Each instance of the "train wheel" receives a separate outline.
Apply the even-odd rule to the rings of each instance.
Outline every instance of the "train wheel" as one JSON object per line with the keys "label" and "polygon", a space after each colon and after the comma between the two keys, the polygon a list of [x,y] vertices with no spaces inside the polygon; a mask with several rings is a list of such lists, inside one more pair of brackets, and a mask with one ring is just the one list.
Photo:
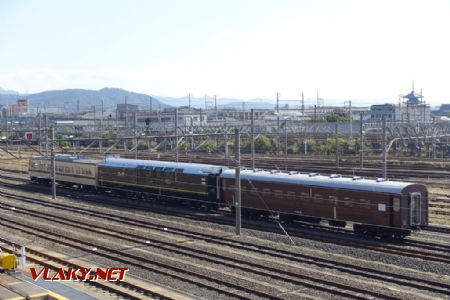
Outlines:
{"label": "train wheel", "polygon": [[288,224],[292,223],[294,219],[293,216],[286,214],[280,214],[279,219],[285,223]]}
{"label": "train wheel", "polygon": [[394,239],[400,241],[398,240],[403,240],[406,236],[405,234],[397,233],[396,232],[393,236]]}
{"label": "train wheel", "polygon": [[384,231],[380,233],[380,238],[384,240],[392,240],[394,236],[392,232],[388,231]]}

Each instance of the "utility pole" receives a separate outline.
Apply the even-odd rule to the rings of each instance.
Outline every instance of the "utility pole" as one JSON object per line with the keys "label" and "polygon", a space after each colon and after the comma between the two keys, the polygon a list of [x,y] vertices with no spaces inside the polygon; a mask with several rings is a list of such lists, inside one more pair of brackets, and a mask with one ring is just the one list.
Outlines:
{"label": "utility pole", "polygon": [[153,102],[152,104],[153,100],[151,95],[150,97],[149,106],[150,104],[149,109],[150,114],[152,114],[152,110]]}
{"label": "utility pole", "polygon": [[175,128],[174,133],[175,131],[175,143],[176,156],[176,160],[177,164],[179,160],[178,141],[178,109],[176,106],[175,111],[175,120],[174,124]]}
{"label": "utility pole", "polygon": [[218,119],[217,112],[218,114],[217,109],[217,99],[215,94],[214,97],[214,101],[215,109],[214,107],[215,111],[215,113],[216,121]]}
{"label": "utility pole", "polygon": [[104,103],[102,98],[101,103],[101,112],[100,127],[100,131],[103,132],[102,128],[104,115]]}
{"label": "utility pole", "polygon": [[364,149],[363,132],[363,113],[360,113],[360,141],[359,150],[360,170],[364,169],[363,168],[363,155]]}
{"label": "utility pole", "polygon": [[138,140],[136,134],[137,133],[136,130],[137,129],[136,127],[137,123],[136,112],[133,112],[133,133],[135,144],[135,159],[139,158],[138,157]]}
{"label": "utility pole", "polygon": [[304,103],[304,95],[302,92],[301,96],[301,100],[302,104],[301,102],[302,117],[302,121],[304,122],[305,114],[304,108],[305,110]]}
{"label": "utility pole", "polygon": [[387,180],[387,138],[386,121],[386,117],[384,114],[382,118],[383,130],[383,165],[382,176],[384,180]]}
{"label": "utility pole", "polygon": [[93,108],[94,110],[93,119],[93,129],[95,133],[96,128],[97,130],[96,125],[96,106],[94,104]]}
{"label": "utility pole", "polygon": [[189,94],[189,107],[188,105],[189,115],[191,112],[191,94]]}
{"label": "utility pole", "polygon": [[8,135],[8,110],[6,110],[5,113],[5,126],[6,138],[10,137]]}
{"label": "utility pole", "polygon": [[284,126],[285,142],[285,170],[287,170],[288,151],[288,140],[287,123],[287,119],[285,119]]}
{"label": "utility pole", "polygon": [[240,134],[239,129],[235,129],[235,158],[236,162],[235,177],[235,213],[236,223],[235,234],[240,236],[241,232],[241,196],[240,163]]}
{"label": "utility pole", "polygon": [[79,99],[77,99],[77,113],[81,112],[80,111],[80,110],[79,107],[80,109],[79,104]]}
{"label": "utility pole", "polygon": [[228,133],[227,135],[228,130],[227,117],[225,116],[224,128],[225,132],[224,137],[224,154],[227,165],[228,167]]}
{"label": "utility pole", "polygon": [[352,102],[353,101],[349,100],[349,107],[350,123],[350,139],[352,139],[352,133],[353,135],[352,128],[353,119],[352,110]]}
{"label": "utility pole", "polygon": [[335,127],[336,143],[336,171],[340,170],[339,169],[339,144],[338,127],[338,122],[336,122]]}
{"label": "utility pole", "polygon": [[276,104],[277,118],[277,132],[279,136],[280,128],[280,123],[279,106],[279,93],[277,92],[276,96],[277,106]]}
{"label": "utility pole", "polygon": [[38,147],[40,153],[41,151],[41,133],[42,135],[41,128],[42,124],[41,123],[41,113],[39,113],[38,118],[39,118],[38,129]]}
{"label": "utility pole", "polygon": [[[51,170],[52,190],[52,199],[56,199],[56,165],[54,149],[54,138],[55,140],[54,132],[54,128],[52,125],[51,134],[52,134],[51,141]],[[47,134],[48,136],[48,131]]]}
{"label": "utility pole", "polygon": [[46,136],[46,157],[50,156],[49,155],[49,147],[48,132],[49,134],[48,129],[48,117],[45,113],[44,123]]}
{"label": "utility pole", "polygon": [[137,124],[136,120],[137,122],[136,117],[136,112],[133,112],[133,135],[136,136],[136,131],[137,133],[136,128],[137,130],[136,126]]}
{"label": "utility pole", "polygon": [[125,96],[125,129],[128,129],[128,109],[127,100],[127,96]]}
{"label": "utility pole", "polygon": [[252,170],[255,170],[255,147],[254,130],[254,110],[252,107],[251,112],[251,116],[250,114],[251,120],[251,154],[252,166]]}

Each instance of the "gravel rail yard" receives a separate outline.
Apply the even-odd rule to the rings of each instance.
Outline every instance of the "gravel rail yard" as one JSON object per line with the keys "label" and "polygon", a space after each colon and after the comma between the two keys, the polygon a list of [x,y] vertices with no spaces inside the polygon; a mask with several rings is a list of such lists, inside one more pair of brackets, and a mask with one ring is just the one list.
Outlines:
{"label": "gravel rail yard", "polygon": [[[195,296],[227,298],[273,298],[294,299],[315,296],[323,298],[413,298],[444,297],[450,293],[450,276],[447,263],[428,261],[427,257],[415,258],[357,247],[346,242],[340,244],[341,236],[335,236],[336,243],[314,240],[298,235],[292,235],[296,246],[289,245],[283,235],[257,230],[245,229],[245,236],[237,238],[232,235],[232,227],[222,224],[206,222],[199,219],[139,210],[128,207],[115,207],[110,203],[103,204],[60,196],[56,202],[34,190],[6,188],[0,190],[0,220],[4,225],[3,230],[31,239],[42,246],[58,247],[59,251],[86,257],[109,264],[127,263],[135,274],[141,278],[195,292]],[[383,245],[400,249],[431,247],[422,241],[408,239],[405,245]],[[438,241],[429,236],[430,243],[439,247]],[[445,256],[446,245],[441,245],[441,254]],[[67,190],[70,195],[76,191]],[[440,250],[434,248],[435,255]]]}

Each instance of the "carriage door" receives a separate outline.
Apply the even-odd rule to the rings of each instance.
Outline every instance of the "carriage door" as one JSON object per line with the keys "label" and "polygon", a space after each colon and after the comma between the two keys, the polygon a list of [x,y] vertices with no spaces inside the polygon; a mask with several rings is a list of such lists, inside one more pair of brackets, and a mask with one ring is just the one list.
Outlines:
{"label": "carriage door", "polygon": [[411,202],[410,209],[411,207],[410,216],[410,221],[411,226],[418,225],[420,225],[421,221],[421,193],[415,192],[410,194],[411,198]]}

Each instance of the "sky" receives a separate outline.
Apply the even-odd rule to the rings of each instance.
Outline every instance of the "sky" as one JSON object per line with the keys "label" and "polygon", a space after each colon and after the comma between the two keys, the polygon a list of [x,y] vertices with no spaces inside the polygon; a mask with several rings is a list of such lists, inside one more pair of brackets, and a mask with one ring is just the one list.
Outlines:
{"label": "sky", "polygon": [[347,101],[398,102],[399,95],[411,92],[413,80],[417,92],[422,89],[426,102],[436,105],[450,101],[450,0],[425,0],[421,1],[407,0],[319,0],[313,1],[291,0],[131,0],[127,1],[77,0],[0,0],[0,87],[24,93],[32,93],[48,90],[71,88],[98,89],[105,87],[116,87],[152,95],[179,97],[190,94],[200,97],[205,94],[246,99],[260,98],[275,99],[277,91],[282,99],[299,99],[301,92],[308,98],[316,98],[317,90],[326,103]]}

